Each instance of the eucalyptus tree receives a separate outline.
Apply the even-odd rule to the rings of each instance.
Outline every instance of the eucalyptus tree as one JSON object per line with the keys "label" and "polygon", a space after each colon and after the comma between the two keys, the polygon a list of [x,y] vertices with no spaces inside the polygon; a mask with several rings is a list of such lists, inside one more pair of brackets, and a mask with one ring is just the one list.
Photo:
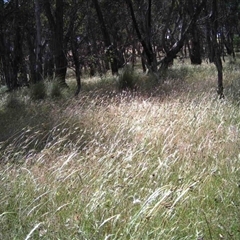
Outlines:
{"label": "eucalyptus tree", "polygon": [[107,54],[108,59],[109,58],[111,66],[112,74],[118,74],[118,67],[116,55],[116,50],[110,38],[110,36],[107,28],[105,22],[100,5],[98,1],[99,0],[93,0],[93,3],[96,10],[100,26],[102,32],[106,50]]}
{"label": "eucalyptus tree", "polygon": [[157,65],[156,56],[154,53],[152,43],[152,0],[148,0],[147,4],[145,1],[137,1],[137,8],[140,9],[141,19],[144,27],[140,30],[140,27],[138,21],[137,23],[137,18],[134,9],[133,4],[131,0],[125,0],[126,3],[128,7],[132,20],[132,22],[138,38],[142,46],[147,61],[147,65],[150,71],[155,72],[157,71]]}
{"label": "eucalyptus tree", "polygon": [[206,36],[208,45],[209,53],[208,51],[209,61],[214,63],[216,67],[218,75],[217,82],[218,82],[218,86],[217,91],[219,95],[220,99],[224,97],[223,90],[223,68],[221,56],[222,56],[221,35],[221,30],[220,32],[221,27],[220,16],[220,10],[219,12],[220,6],[219,1],[215,0],[211,0],[206,3],[205,8],[205,12],[206,16],[205,20],[206,32]]}
{"label": "eucalyptus tree", "polygon": [[42,65],[42,32],[41,15],[41,11],[40,0],[36,0],[34,1],[35,9],[35,13],[36,31],[36,45],[35,43],[36,64],[35,70],[36,72],[36,77],[35,81],[40,81],[42,77],[43,72]]}
{"label": "eucalyptus tree", "polygon": [[103,15],[105,20],[106,26],[108,30],[113,47],[115,50],[116,58],[118,67],[121,68],[125,63],[126,59],[124,59],[125,50],[130,47],[133,43],[133,36],[132,29],[128,28],[132,26],[129,23],[131,19],[130,20],[129,15],[126,10],[124,2],[122,0],[118,0],[112,1],[105,0],[100,2]]}
{"label": "eucalyptus tree", "polygon": [[51,0],[43,0],[43,6],[48,22],[51,32],[51,42],[50,46],[54,56],[55,70],[55,76],[63,86],[66,84],[65,79],[67,70],[67,66],[66,49],[64,49],[64,0],[56,0],[54,4],[49,1]]}
{"label": "eucalyptus tree", "polygon": [[[125,0],[132,18],[133,25],[146,57],[148,68],[153,72],[158,72],[158,65],[161,70],[166,70],[176,56],[183,47],[188,34],[192,28],[193,29],[206,2],[206,0],[199,0],[191,1],[191,5],[188,0],[174,1],[175,0],[169,1],[143,0],[138,0],[133,3],[132,0]],[[157,41],[153,40],[154,33],[153,29],[157,29],[157,36],[160,39],[158,47],[163,50],[164,56],[160,61],[157,61],[156,54],[154,48]],[[153,16],[161,15],[161,18],[153,22]],[[195,6],[189,12],[189,5]],[[156,28],[153,26],[157,23],[159,26]],[[135,12],[134,9],[134,4],[135,6]]]}
{"label": "eucalyptus tree", "polygon": [[12,31],[9,29],[13,27],[11,26],[10,25],[10,18],[12,18],[11,7],[3,0],[1,0],[0,3],[0,52],[1,52],[0,56],[2,73],[2,78],[3,78],[2,82],[4,82],[10,90],[14,88],[14,87],[17,83],[13,76],[12,71],[12,61],[10,53],[11,49],[12,41],[10,41],[10,38],[9,33]]}
{"label": "eucalyptus tree", "polygon": [[83,48],[82,44],[84,40],[85,32],[83,29],[84,21],[86,18],[87,7],[83,0],[82,2],[81,0],[81,5],[79,1],[75,0],[73,0],[73,3],[75,7],[75,11],[71,20],[70,28],[72,28],[72,31],[68,31],[66,42],[69,40],[70,49],[72,54],[73,66],[74,64],[75,69],[75,73],[77,85],[77,89],[76,90],[75,95],[78,95],[81,90],[82,85],[81,82],[81,63],[84,63],[81,59],[82,52],[80,51],[81,47]]}
{"label": "eucalyptus tree", "polygon": [[[190,60],[191,60],[191,64],[199,64],[199,66],[202,62],[202,43],[201,28],[199,24],[199,19],[195,19],[195,23],[189,28],[189,33],[187,39],[186,39],[188,47]],[[186,7],[186,8],[188,15],[193,16],[195,8],[195,4],[196,4],[194,0],[189,0],[188,4]]]}
{"label": "eucalyptus tree", "polygon": [[232,55],[234,59],[235,57],[234,44],[234,35],[238,33],[239,34],[238,30],[239,26],[240,12],[240,1],[238,0],[221,0],[223,1],[219,1],[219,13],[220,19],[219,17],[220,27],[218,31],[221,33],[221,39],[222,43],[226,49],[227,55]]}
{"label": "eucalyptus tree", "polygon": [[80,0],[53,0],[41,0],[43,4],[43,7],[45,15],[46,16],[49,29],[48,34],[50,38],[48,42],[48,46],[51,54],[53,55],[54,63],[54,73],[55,77],[59,82],[63,86],[67,86],[66,81],[66,74],[69,63],[68,55],[71,49],[72,54],[73,62],[75,66],[77,85],[77,93],[79,92],[81,87],[80,72],[80,65],[79,58],[77,53],[78,49],[77,44],[77,40],[78,36],[74,33],[77,31],[77,27],[80,27],[79,22],[78,15],[81,19],[82,13],[78,12],[81,8],[84,1]]}
{"label": "eucalyptus tree", "polygon": [[13,0],[5,1],[1,0],[0,5],[1,6],[0,13],[0,53],[1,51],[0,58],[4,81],[10,91],[15,89],[26,81],[26,69],[24,52],[25,50],[25,46],[24,41],[26,36],[24,35],[25,31],[24,30],[25,26],[27,26],[29,17],[31,16],[28,11],[28,1],[17,0]]}
{"label": "eucalyptus tree", "polygon": [[187,0],[176,1],[172,0],[169,4],[168,10],[166,11],[166,15],[165,22],[162,33],[162,40],[163,48],[165,52],[166,56],[160,61],[160,69],[166,69],[176,56],[183,47],[187,38],[187,36],[192,30],[196,25],[200,15],[203,10],[205,5],[207,1],[205,0],[199,0],[191,1],[190,5],[194,5],[191,12],[189,9],[189,1]]}

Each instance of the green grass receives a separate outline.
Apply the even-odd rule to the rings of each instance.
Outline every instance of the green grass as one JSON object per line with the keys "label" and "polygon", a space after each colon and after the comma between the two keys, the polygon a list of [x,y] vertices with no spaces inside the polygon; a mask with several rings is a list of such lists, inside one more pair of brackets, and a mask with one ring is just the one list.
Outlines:
{"label": "green grass", "polygon": [[66,98],[50,99],[32,102],[26,91],[15,93],[14,99],[2,96],[0,109],[1,133],[0,154],[1,158],[0,173],[0,239],[160,239],[240,239],[240,233],[240,134],[240,113],[235,86],[239,73],[238,69],[226,64],[225,73],[226,98],[219,101],[215,93],[216,85],[216,74],[213,65],[193,66],[179,64],[170,69],[163,84],[158,85],[139,73],[137,81],[138,87],[136,93],[118,92],[116,84],[113,80],[99,80],[95,83],[84,80],[82,92],[78,98],[66,100]]}

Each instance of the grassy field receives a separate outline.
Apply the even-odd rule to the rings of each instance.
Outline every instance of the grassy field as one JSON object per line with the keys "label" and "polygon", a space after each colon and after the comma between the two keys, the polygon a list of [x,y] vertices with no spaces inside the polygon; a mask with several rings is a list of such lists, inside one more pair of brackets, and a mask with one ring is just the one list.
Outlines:
{"label": "grassy field", "polygon": [[87,239],[91,240],[108,239],[124,240],[157,239],[175,240],[190,239],[201,240],[216,239],[240,239],[240,111],[239,107],[240,93],[240,63],[226,63],[224,72],[225,86],[225,100],[219,100],[216,94],[216,71],[213,65],[193,66],[185,64],[174,65],[164,77],[164,84],[156,84],[152,78],[135,72],[137,90],[133,92],[119,92],[116,86],[116,79],[107,78],[83,79],[83,89],[78,98],[73,98],[72,79],[68,79],[70,89],[58,98],[47,97],[43,100],[32,101],[29,90],[24,89],[10,95],[0,94],[0,113],[0,239]]}

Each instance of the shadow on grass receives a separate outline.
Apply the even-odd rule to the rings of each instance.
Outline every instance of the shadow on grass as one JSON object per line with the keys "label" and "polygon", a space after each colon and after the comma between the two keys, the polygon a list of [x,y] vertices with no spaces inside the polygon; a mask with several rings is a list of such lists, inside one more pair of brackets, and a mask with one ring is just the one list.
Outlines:
{"label": "shadow on grass", "polygon": [[[153,74],[143,74],[140,70],[136,69],[135,71],[129,72],[126,77],[128,79],[122,79],[126,76],[120,72],[120,77],[108,77],[101,79],[98,81],[93,81],[84,79],[83,82],[82,93],[87,94],[94,99],[97,95],[100,98],[118,98],[120,94],[129,95],[146,98],[153,97],[163,99],[166,97],[173,96],[175,97],[184,93],[188,93],[191,89],[191,83],[198,81],[198,79],[202,80],[205,79],[201,75],[206,72],[203,70],[205,69],[201,70],[201,66],[181,65],[182,66],[177,65],[170,68],[164,73],[159,74],[158,76]],[[129,85],[125,84],[123,88],[121,83],[130,83]],[[207,90],[205,87],[203,91]],[[213,73],[208,70],[211,74]]]}
{"label": "shadow on grass", "polygon": [[[218,77],[216,68],[214,64],[203,62],[202,65],[192,65],[188,63],[183,63],[174,65],[171,67],[164,73],[159,74],[157,82],[155,75],[154,77],[149,74],[144,74],[140,68],[136,68],[133,74],[138,77],[134,83],[134,90],[128,89],[120,90],[118,86],[118,77],[107,77],[104,79],[97,81],[89,81],[83,78],[83,92],[90,94],[93,98],[97,96],[105,98],[118,98],[122,93],[145,98],[151,97],[158,98],[162,100],[166,98],[173,97],[175,98],[179,96],[189,95],[193,97],[197,95],[201,96],[204,94],[212,95],[214,99],[218,99],[217,92],[217,85]],[[240,61],[232,62],[227,61],[223,63],[224,77],[223,81],[224,87],[224,92],[227,97],[231,96],[235,103],[239,101],[240,97],[240,80],[238,80]]]}
{"label": "shadow on grass", "polygon": [[14,97],[9,95],[6,101],[0,110],[0,125],[1,127],[0,142],[5,141],[17,132],[24,128],[27,124],[28,118],[26,117],[27,113],[27,109],[23,101],[20,100]]}
{"label": "shadow on grass", "polygon": [[58,103],[51,101],[44,101],[36,103],[25,103],[21,100],[15,97],[9,96],[5,103],[2,104],[0,111],[0,158],[2,162],[8,162],[19,161],[19,159],[23,160],[28,156],[39,152],[44,149],[49,149],[54,146],[59,152],[66,150],[71,142],[78,142],[79,149],[80,148],[84,147],[85,141],[85,135],[83,138],[82,135],[83,129],[75,126],[75,119],[67,119],[64,115],[62,109],[56,105]]}

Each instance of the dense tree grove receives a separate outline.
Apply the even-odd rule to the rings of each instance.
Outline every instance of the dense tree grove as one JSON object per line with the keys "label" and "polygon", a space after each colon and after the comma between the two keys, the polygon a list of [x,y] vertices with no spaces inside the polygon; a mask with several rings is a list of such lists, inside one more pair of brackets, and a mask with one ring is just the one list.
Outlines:
{"label": "dense tree grove", "polygon": [[153,72],[157,78],[172,65],[175,58],[190,58],[192,64],[201,64],[204,59],[215,65],[217,70],[218,88],[219,97],[223,97],[223,87],[222,60],[226,54],[231,55],[234,59],[240,32],[239,21],[240,0],[234,0],[140,0],[40,0],[0,0],[0,72],[1,84],[7,86],[10,91],[24,85],[28,85],[46,79],[57,79],[62,86],[66,86],[66,73],[68,67],[74,68],[76,74],[77,88],[76,95],[81,91],[81,71],[86,71],[92,76],[97,73],[104,74],[109,70],[114,74],[118,74],[119,69],[127,63],[135,64],[137,60],[141,61],[143,71]]}

